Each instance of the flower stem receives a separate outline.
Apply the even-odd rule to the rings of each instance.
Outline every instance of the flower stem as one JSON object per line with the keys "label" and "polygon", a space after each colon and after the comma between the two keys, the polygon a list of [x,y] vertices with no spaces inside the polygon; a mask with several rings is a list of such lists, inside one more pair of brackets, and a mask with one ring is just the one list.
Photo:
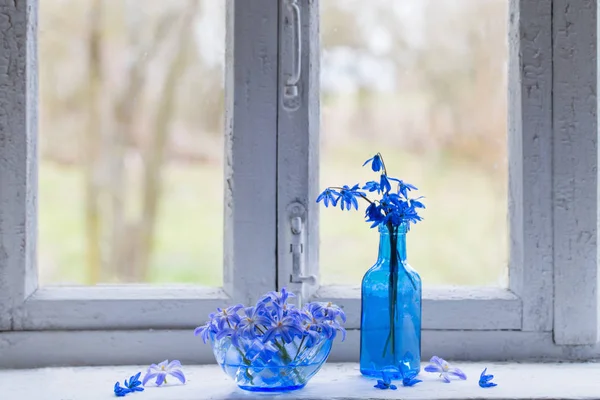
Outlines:
{"label": "flower stem", "polygon": [[[236,348],[242,358],[243,363],[249,367],[251,366],[251,362],[245,355],[238,346],[232,346]],[[249,378],[250,384],[253,384],[253,377],[250,373],[248,368],[246,368],[245,373],[245,375]]]}
{"label": "flower stem", "polygon": [[391,253],[389,279],[389,291],[390,331],[384,345],[383,354],[384,358],[387,352],[388,344],[391,347],[390,352],[394,361],[395,361],[396,345],[395,321],[397,302],[396,301],[397,293],[398,271],[398,253],[396,248],[397,246],[397,228],[390,223],[387,224],[390,240],[390,249]]}
{"label": "flower stem", "polygon": [[[372,202],[365,194],[359,192],[358,194],[360,195],[362,199],[366,200],[368,203],[373,204],[373,200]],[[330,187],[327,189],[336,189],[341,191],[345,190],[347,190],[341,187]]]}
{"label": "flower stem", "polygon": [[303,345],[306,338],[306,336],[304,336],[301,341],[298,347],[297,352],[293,360],[292,359],[292,363],[296,360],[299,355]]}

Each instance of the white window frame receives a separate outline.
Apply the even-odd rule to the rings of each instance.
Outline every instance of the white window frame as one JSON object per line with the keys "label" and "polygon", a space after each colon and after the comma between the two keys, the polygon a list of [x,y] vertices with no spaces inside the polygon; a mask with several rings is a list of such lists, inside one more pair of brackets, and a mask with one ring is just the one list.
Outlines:
{"label": "white window frame", "polygon": [[[185,362],[214,362],[209,346],[203,346],[190,332],[213,308],[233,302],[252,302],[265,291],[286,285],[307,299],[330,300],[343,306],[348,316],[348,340],[333,347],[332,360],[357,361],[359,349],[360,288],[343,286],[319,286],[319,282],[290,283],[293,267],[290,247],[298,237],[292,234],[290,213],[299,213],[292,205],[301,204],[303,275],[318,277],[318,209],[315,199],[319,189],[319,25],[318,2],[306,0],[227,0],[225,253],[224,287],[158,286],[37,287],[37,0],[0,3],[0,26],[0,43],[4,43],[4,56],[0,58],[0,367],[150,363],[164,358],[178,358]],[[455,360],[586,359],[600,356],[598,307],[597,230],[597,67],[596,62],[597,22],[596,2],[583,0],[510,0],[509,123],[509,195],[510,243],[509,288],[424,287],[422,358],[437,354]],[[284,88],[295,68],[294,17],[290,3],[297,4],[300,10],[301,64],[297,98],[284,102],[295,91]]]}
{"label": "white window frame", "polygon": [[[600,356],[598,305],[597,233],[598,165],[596,95],[597,2],[581,0],[510,0],[509,22],[509,198],[510,244],[509,287],[423,287],[422,355],[424,359],[436,354],[452,359],[480,360],[582,359]],[[279,243],[290,243],[289,203],[300,201],[307,208],[305,238],[306,247],[304,275],[318,275],[318,210],[314,200],[320,190],[318,177],[319,93],[318,77],[319,55],[318,2],[301,2],[303,52],[300,109],[290,111],[280,104],[278,142],[278,199]],[[343,306],[348,317],[348,340],[333,347],[333,360],[358,360],[360,330],[360,286],[320,286],[309,281],[292,287],[314,300],[331,301]],[[289,246],[278,246],[278,286],[289,286],[293,268]],[[290,69],[280,68],[280,81],[288,78]]]}

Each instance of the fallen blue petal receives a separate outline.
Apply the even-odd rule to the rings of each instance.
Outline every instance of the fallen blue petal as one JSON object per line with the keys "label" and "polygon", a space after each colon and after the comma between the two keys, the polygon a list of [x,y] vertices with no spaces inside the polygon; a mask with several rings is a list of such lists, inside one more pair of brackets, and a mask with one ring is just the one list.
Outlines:
{"label": "fallen blue petal", "polygon": [[386,372],[382,372],[382,380],[377,380],[377,384],[373,387],[378,388],[383,390],[387,389],[396,390],[397,386],[391,383],[391,378]]}
{"label": "fallen blue petal", "polygon": [[486,374],[487,370],[487,368],[485,368],[480,375],[479,384],[479,386],[483,388],[487,388],[497,386],[497,384],[490,381],[494,378],[494,375],[488,374]]}
{"label": "fallen blue petal", "polygon": [[138,391],[140,392],[145,390],[140,386],[142,382],[139,379],[141,372],[139,372],[135,375],[124,381],[124,385],[125,386],[121,387],[119,382],[116,382],[113,389],[115,396],[119,397],[123,397],[128,394]]}
{"label": "fallen blue petal", "polygon": [[479,386],[483,388],[487,388],[497,386],[497,384],[492,382],[481,382],[480,380],[479,385]]}

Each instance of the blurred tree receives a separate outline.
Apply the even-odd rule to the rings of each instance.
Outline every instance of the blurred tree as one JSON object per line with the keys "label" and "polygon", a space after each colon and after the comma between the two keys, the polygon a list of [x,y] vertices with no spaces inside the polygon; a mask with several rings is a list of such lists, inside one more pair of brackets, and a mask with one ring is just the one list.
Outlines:
{"label": "blurred tree", "polygon": [[177,12],[168,11],[160,17],[153,32],[145,38],[140,37],[145,30],[140,24],[148,21],[136,18],[129,22],[126,27],[127,47],[132,54],[126,67],[126,81],[118,87],[112,100],[114,125],[111,131],[109,143],[110,149],[107,154],[111,179],[109,191],[110,200],[109,219],[112,225],[109,237],[108,250],[110,254],[105,270],[108,276],[116,277],[128,281],[138,281],[148,267],[135,264],[137,259],[147,258],[139,254],[140,230],[138,221],[127,218],[126,209],[130,197],[135,194],[126,184],[125,163],[129,148],[136,147],[135,140],[136,116],[147,80],[150,65],[159,52],[177,20]]}
{"label": "blurred tree", "polygon": [[86,140],[85,153],[85,219],[88,259],[88,265],[87,284],[97,283],[101,277],[102,263],[100,243],[101,243],[100,226],[101,215],[100,206],[100,193],[101,189],[96,171],[97,164],[101,162],[101,137],[102,133],[101,122],[102,71],[101,72],[102,60],[101,50],[102,42],[102,0],[93,0],[89,11],[88,62],[89,77],[88,82],[88,103],[89,107],[88,114],[88,123],[85,136]]}
{"label": "blurred tree", "polygon": [[148,274],[149,258],[152,251],[152,242],[156,225],[157,213],[161,195],[161,173],[164,162],[169,130],[174,112],[174,106],[178,85],[178,80],[188,66],[188,51],[193,40],[193,36],[191,32],[198,8],[198,1],[190,0],[184,13],[175,41],[178,45],[169,65],[160,91],[161,99],[157,106],[151,145],[144,156],[145,171],[143,182],[143,206],[141,226],[139,231],[140,237],[136,260],[137,281],[148,281]]}

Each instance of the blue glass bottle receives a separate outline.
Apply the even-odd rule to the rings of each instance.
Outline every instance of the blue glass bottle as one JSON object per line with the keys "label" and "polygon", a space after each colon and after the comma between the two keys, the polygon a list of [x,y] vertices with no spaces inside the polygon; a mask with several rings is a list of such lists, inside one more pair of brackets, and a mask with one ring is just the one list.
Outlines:
{"label": "blue glass bottle", "polygon": [[362,281],[360,369],[363,375],[380,377],[384,369],[392,378],[401,379],[403,374],[413,373],[418,374],[420,370],[421,340],[421,320],[422,286],[420,276],[406,263],[406,240],[407,226],[403,224],[397,227],[381,225],[379,229],[380,239],[378,260],[372,268],[367,271]]}

